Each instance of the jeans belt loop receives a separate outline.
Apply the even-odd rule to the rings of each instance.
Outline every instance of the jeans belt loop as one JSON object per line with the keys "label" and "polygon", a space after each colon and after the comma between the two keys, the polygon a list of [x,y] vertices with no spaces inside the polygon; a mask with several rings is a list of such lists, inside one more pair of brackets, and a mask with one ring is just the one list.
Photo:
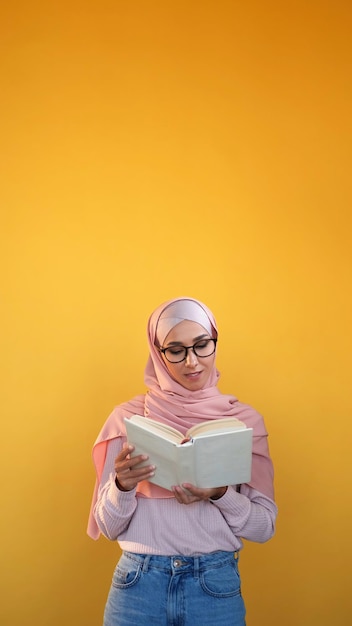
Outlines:
{"label": "jeans belt loop", "polygon": [[151,556],[150,555],[146,555],[144,558],[142,570],[143,572],[147,572],[148,570],[150,560]]}
{"label": "jeans belt loop", "polygon": [[199,577],[199,557],[194,557],[194,578],[198,579]]}

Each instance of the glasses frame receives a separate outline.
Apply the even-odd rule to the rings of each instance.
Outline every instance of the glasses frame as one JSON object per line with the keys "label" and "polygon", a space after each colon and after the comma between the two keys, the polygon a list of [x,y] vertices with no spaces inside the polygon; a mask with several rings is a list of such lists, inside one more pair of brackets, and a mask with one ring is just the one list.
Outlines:
{"label": "glasses frame", "polygon": [[[216,349],[216,345],[218,340],[217,338],[210,338],[205,339],[201,339],[196,342],[190,346],[186,346],[180,345],[179,347],[187,351],[185,355],[181,360],[177,361],[170,361],[167,356],[166,353],[167,350],[171,349],[171,347],[163,348],[159,347],[158,349],[165,357],[168,362],[175,364],[180,363],[187,359],[189,349],[190,351],[191,349],[197,358],[207,358],[211,356],[215,353]],[[198,355],[195,348],[199,342],[201,343],[205,341],[212,341],[214,345],[214,349],[209,355],[203,356]]]}

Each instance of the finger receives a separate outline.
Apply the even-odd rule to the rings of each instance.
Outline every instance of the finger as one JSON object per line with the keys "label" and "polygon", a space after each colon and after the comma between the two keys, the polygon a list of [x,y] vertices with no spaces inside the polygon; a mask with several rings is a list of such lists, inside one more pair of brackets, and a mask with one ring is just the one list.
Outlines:
{"label": "finger", "polygon": [[128,455],[134,451],[134,446],[133,446],[127,442],[125,442],[119,455],[118,456],[122,458],[126,458]]}
{"label": "finger", "polygon": [[132,468],[138,468],[139,465],[141,468],[146,466],[146,462],[149,458],[148,455],[138,455],[136,456],[131,458],[128,462],[129,466]]}
{"label": "finger", "polygon": [[118,482],[122,487],[123,489],[130,490],[136,487],[139,482],[150,479],[154,475],[155,471],[154,470],[155,468],[150,470],[149,467],[147,467],[140,470],[133,470],[129,471],[117,472],[116,475]]}
{"label": "finger", "polygon": [[147,480],[153,476],[156,468],[155,465],[146,465],[145,463],[148,459],[148,455],[140,455],[132,459],[129,458],[122,461],[115,460],[115,472],[118,482],[125,488],[133,488],[139,482],[143,480]]}
{"label": "finger", "polygon": [[115,469],[117,465],[121,465],[126,462],[126,461],[129,457],[130,453],[134,450],[133,446],[130,446],[126,444],[124,446],[115,459],[114,463],[115,467]]}
{"label": "finger", "polygon": [[197,499],[188,492],[181,486],[177,485],[178,486],[173,486],[172,489],[177,500],[180,504],[189,504],[195,501]]}
{"label": "finger", "polygon": [[125,466],[129,467],[137,464],[148,459],[147,455],[140,455],[136,457],[131,457],[130,454],[134,451],[134,447],[125,443],[124,447],[115,459],[115,470],[118,466],[121,467]]}
{"label": "finger", "polygon": [[124,473],[130,474],[134,477],[136,477],[155,470],[155,466],[146,464],[148,457],[145,455],[141,455],[132,459],[127,459],[122,462],[115,462],[115,472],[123,474]]}
{"label": "finger", "polygon": [[192,496],[198,498],[202,498],[203,494],[203,490],[194,486],[193,484],[187,483],[182,483],[181,487],[184,493],[185,493],[189,496]]}

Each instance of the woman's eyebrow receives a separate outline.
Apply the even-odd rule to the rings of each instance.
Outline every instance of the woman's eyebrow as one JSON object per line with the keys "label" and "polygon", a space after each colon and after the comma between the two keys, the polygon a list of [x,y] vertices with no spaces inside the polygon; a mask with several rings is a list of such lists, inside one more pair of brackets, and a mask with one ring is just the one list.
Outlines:
{"label": "woman's eyebrow", "polygon": [[[203,334],[193,339],[194,343],[195,343],[200,340],[206,338],[210,338],[208,334]],[[167,344],[167,347],[172,346],[174,346],[178,345],[183,346],[184,344],[180,341],[172,341]]]}

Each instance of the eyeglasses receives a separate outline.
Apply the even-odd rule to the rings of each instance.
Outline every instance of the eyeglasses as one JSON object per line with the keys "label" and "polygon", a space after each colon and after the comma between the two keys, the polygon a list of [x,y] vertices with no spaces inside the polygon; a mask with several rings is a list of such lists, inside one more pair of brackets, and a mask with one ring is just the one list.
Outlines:
{"label": "eyeglasses", "polygon": [[205,358],[211,356],[215,352],[216,346],[217,338],[209,338],[197,341],[194,345],[188,347],[184,346],[177,345],[164,348],[159,348],[159,351],[164,354],[166,359],[171,363],[178,363],[184,361],[187,357],[189,350],[192,350],[197,357],[201,358]]}

